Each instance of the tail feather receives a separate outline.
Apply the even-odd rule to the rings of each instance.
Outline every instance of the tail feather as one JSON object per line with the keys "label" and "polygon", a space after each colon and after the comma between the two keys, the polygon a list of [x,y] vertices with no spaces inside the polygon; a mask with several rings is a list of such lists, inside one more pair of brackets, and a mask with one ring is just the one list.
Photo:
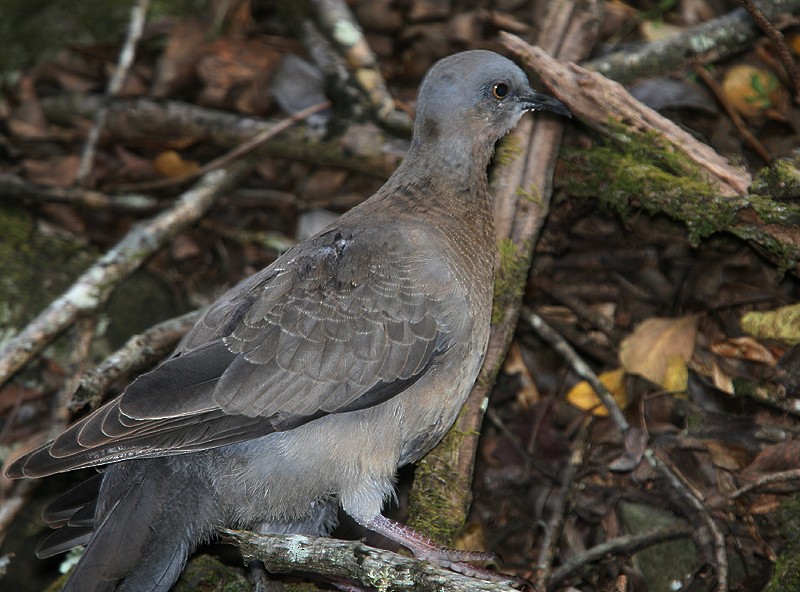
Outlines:
{"label": "tail feather", "polygon": [[99,492],[103,477],[103,473],[98,473],[59,495],[49,502],[42,515],[43,520],[51,527],[56,528],[68,523],[75,525],[74,517],[80,513],[83,517],[89,512],[93,520],[97,497]]}
{"label": "tail feather", "polygon": [[[178,578],[197,539],[196,534],[199,527],[184,524],[188,517],[198,516],[200,494],[191,483],[179,490],[174,489],[174,474],[169,464],[162,459],[125,462],[109,467],[103,476],[93,533],[91,527],[74,525],[87,523],[86,509],[93,504],[85,504],[73,512],[67,524],[57,532],[66,531],[63,535],[54,534],[46,540],[45,552],[52,553],[65,549],[78,540],[88,541],[85,552],[61,592],[167,592]],[[59,517],[66,513],[65,509],[56,513]],[[65,508],[76,504],[64,503]]]}

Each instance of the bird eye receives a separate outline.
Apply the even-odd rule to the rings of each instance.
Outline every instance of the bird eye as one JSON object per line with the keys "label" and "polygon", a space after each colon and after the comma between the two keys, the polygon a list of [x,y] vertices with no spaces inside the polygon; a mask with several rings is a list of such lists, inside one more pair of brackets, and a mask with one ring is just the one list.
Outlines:
{"label": "bird eye", "polygon": [[504,99],[508,95],[509,91],[509,86],[505,83],[495,83],[492,88],[492,92],[494,97],[498,99]]}

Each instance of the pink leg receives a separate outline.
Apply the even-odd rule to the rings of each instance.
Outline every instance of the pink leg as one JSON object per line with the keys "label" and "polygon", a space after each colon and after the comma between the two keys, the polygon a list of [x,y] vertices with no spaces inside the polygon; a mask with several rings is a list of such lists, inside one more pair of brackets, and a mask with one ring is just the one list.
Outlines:
{"label": "pink leg", "polygon": [[498,561],[498,555],[491,553],[449,549],[438,544],[415,531],[409,527],[378,514],[370,519],[363,522],[359,521],[363,526],[409,549],[415,557],[469,576],[495,581],[509,582],[509,577],[489,570],[471,565],[465,562],[474,561],[481,562]]}

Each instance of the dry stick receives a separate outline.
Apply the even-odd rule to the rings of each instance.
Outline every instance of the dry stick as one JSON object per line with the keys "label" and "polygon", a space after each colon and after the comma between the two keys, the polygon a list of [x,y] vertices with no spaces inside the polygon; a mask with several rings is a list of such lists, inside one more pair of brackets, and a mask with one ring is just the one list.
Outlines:
{"label": "dry stick", "polygon": [[779,483],[800,479],[800,469],[793,469],[764,475],[755,481],[740,488],[731,493],[729,497],[735,499],[754,490],[770,484]]}
{"label": "dry stick", "polygon": [[[244,116],[182,102],[139,98],[131,100],[115,98],[108,100],[97,94],[64,94],[42,98],[41,104],[48,120],[70,126],[75,116],[93,118],[99,109],[105,105],[110,109],[106,128],[109,134],[172,137],[192,137],[209,144],[233,148],[247,141],[261,131],[270,129],[281,122],[275,120]],[[310,139],[307,129],[298,126],[258,149],[259,156],[266,156],[340,168],[384,180],[396,169],[403,156],[402,150],[385,150],[386,142],[385,133],[378,128],[361,128],[360,142],[348,144],[348,135],[324,141]],[[115,185],[116,191],[128,191],[126,185]]]}
{"label": "dry stick", "polygon": [[[497,274],[504,274],[505,288],[495,299],[495,318],[483,367],[459,417],[440,445],[418,463],[409,505],[411,509],[409,524],[446,544],[463,524],[471,499],[471,483],[479,432],[489,394],[514,333],[534,246],[548,209],[552,170],[556,161],[563,124],[562,120],[545,115],[524,118],[506,141],[516,143],[521,148],[501,166],[496,168],[493,177],[497,238],[517,251],[509,269],[498,269]],[[579,59],[589,53],[595,42],[598,23],[596,1],[559,0],[551,5],[549,18],[543,29],[549,37],[539,40],[549,51],[556,51],[565,59]],[[539,201],[530,198],[535,191]]]}
{"label": "dry stick", "polygon": [[[546,324],[542,318],[530,311],[524,311],[522,316],[540,336],[550,343],[556,350],[564,356],[575,372],[589,383],[598,395],[608,410],[610,417],[625,438],[627,444],[630,434],[634,434],[637,430],[629,425],[612,395],[595,374],[560,335]],[[648,446],[643,452],[644,457],[652,467],[658,471],[668,482],[674,491],[678,493],[703,520],[713,539],[714,555],[717,571],[717,592],[728,592],[728,566],[725,537],[698,497],[676,474],[664,461],[657,456],[652,448]]]}
{"label": "dry stick", "polygon": [[342,54],[355,81],[367,97],[378,119],[391,129],[403,129],[410,130],[411,120],[406,114],[396,109],[394,101],[387,89],[377,58],[367,42],[362,29],[344,0],[311,0],[310,4],[314,7],[318,23]]}
{"label": "dry stick", "polygon": [[584,462],[589,443],[588,430],[582,430],[573,443],[569,461],[566,468],[563,472],[563,483],[552,506],[551,517],[544,530],[544,535],[539,543],[540,551],[536,567],[535,588],[543,591],[550,587],[550,578],[553,568],[553,564],[567,515],[572,504],[573,488],[578,471]]}
{"label": "dry stick", "polygon": [[158,199],[141,194],[135,194],[109,195],[98,191],[75,188],[46,187],[33,184],[15,175],[6,173],[0,173],[0,193],[4,200],[12,200],[17,203],[27,206],[43,201],[63,203],[85,208],[96,209],[105,209],[136,214],[151,213],[159,207]]}
{"label": "dry stick", "polygon": [[735,197],[745,195],[752,180],[749,174],[741,168],[733,166],[709,146],[699,141],[676,124],[638,101],[620,84],[574,64],[555,59],[539,48],[530,45],[520,38],[503,32],[502,37],[505,44],[524,59],[583,123],[605,135],[615,136],[619,133],[610,124],[611,120],[633,132],[656,132],[684,155],[698,170],[699,174],[723,196]]}
{"label": "dry stick", "polygon": [[183,194],[175,206],[158,215],[147,223],[136,226],[115,246],[78,278],[68,290],[48,306],[0,351],[0,386],[4,383],[80,316],[91,314],[107,301],[119,281],[140,267],[146,259],[182,230],[193,224],[206,213],[219,197],[237,184],[252,168],[251,162],[236,163],[228,168],[207,173],[192,189]]}
{"label": "dry stick", "polygon": [[330,101],[326,101],[308,107],[277,123],[268,129],[264,129],[256,135],[240,145],[196,170],[177,177],[145,182],[126,186],[127,191],[150,191],[159,190],[185,184],[213,170],[224,167],[229,163],[247,156],[259,148],[278,134],[295,124],[306,119],[312,115],[330,107]]}
{"label": "dry stick", "polygon": [[770,39],[793,86],[795,102],[800,102],[800,70],[790,48],[787,45],[783,35],[770,20],[760,7],[750,0],[740,0],[744,8]]}
{"label": "dry stick", "polygon": [[69,402],[80,383],[81,377],[86,368],[90,347],[95,337],[96,319],[91,317],[78,318],[75,324],[75,334],[69,356],[70,375],[62,383],[51,403],[51,420],[49,428],[49,437],[54,438],[66,427],[71,418]]}
{"label": "dry stick", "polygon": [[[118,63],[107,89],[107,96],[112,97],[119,93],[134,61],[136,47],[142,35],[147,11],[151,0],[138,0],[131,12],[131,17],[125,42],[119,57]],[[108,109],[104,107],[97,113],[87,138],[82,154],[76,182],[80,186],[86,186],[94,164],[97,145],[101,132],[104,128],[108,114]]]}
{"label": "dry stick", "polygon": [[703,66],[695,66],[694,71],[704,82],[714,94],[734,124],[738,132],[741,136],[767,165],[773,160],[773,157],[760,141],[751,133],[746,124],[735,108],[728,99],[726,94],[712,74],[706,70]]}
{"label": "dry stick", "polygon": [[597,545],[566,561],[554,571],[547,584],[552,588],[560,588],[564,580],[577,574],[588,565],[598,561],[606,556],[616,554],[631,554],[654,545],[678,539],[691,538],[696,529],[691,525],[668,525],[641,534],[619,537]]}

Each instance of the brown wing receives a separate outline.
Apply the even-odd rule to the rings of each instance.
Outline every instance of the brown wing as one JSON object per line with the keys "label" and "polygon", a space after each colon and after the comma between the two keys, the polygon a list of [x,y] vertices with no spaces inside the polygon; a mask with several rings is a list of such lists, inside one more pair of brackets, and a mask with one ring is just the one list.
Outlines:
{"label": "brown wing", "polygon": [[268,268],[235,287],[214,304],[181,343],[174,357],[138,379],[121,395],[63,433],[52,442],[18,461],[7,472],[12,476],[36,476],[133,457],[183,453],[228,444],[295,427],[326,414],[362,409],[386,401],[422,377],[435,361],[467,328],[468,311],[463,291],[447,265],[436,253],[434,238],[417,228],[380,231],[374,228],[367,232],[327,232],[289,252]]}

